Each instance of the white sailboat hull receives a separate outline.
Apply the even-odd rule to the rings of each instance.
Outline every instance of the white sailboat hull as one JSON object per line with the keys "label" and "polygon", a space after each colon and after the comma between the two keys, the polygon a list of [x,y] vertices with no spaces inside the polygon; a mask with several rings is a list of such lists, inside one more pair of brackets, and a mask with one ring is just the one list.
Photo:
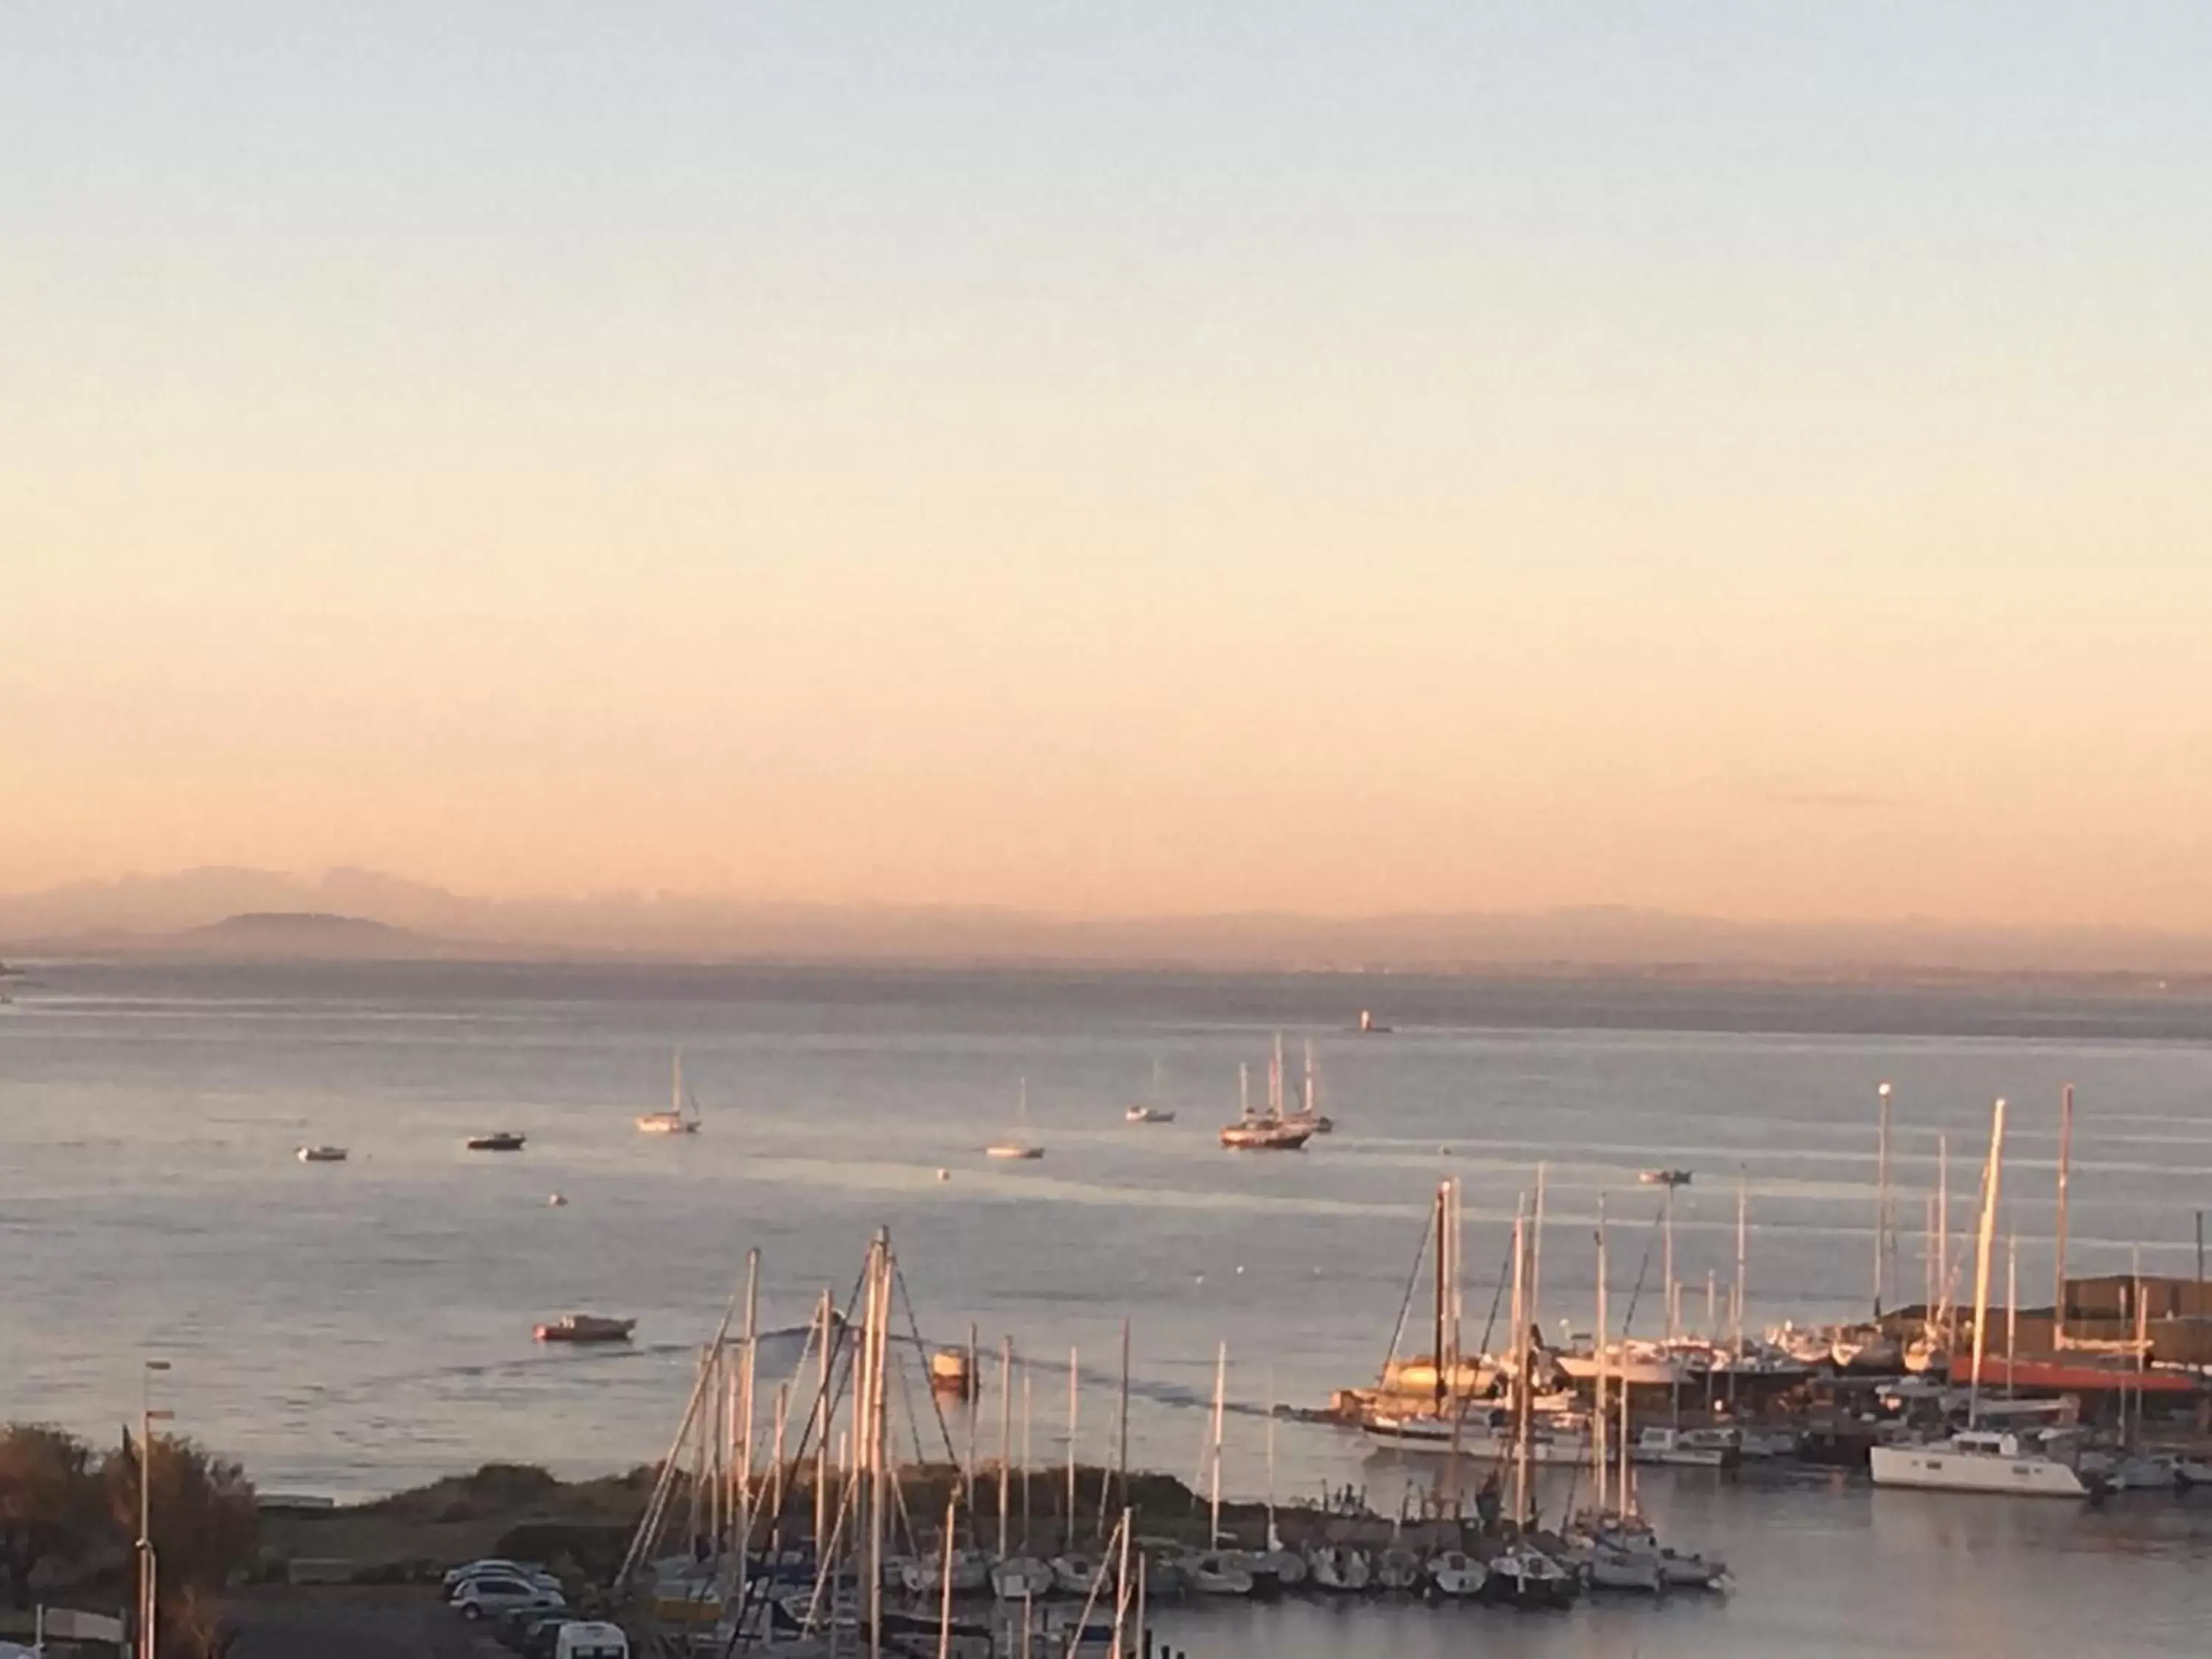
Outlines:
{"label": "white sailboat hull", "polygon": [[[1445,1457],[1456,1455],[1472,1461],[1503,1462],[1513,1458],[1516,1451],[1514,1438],[1468,1425],[1455,1438],[1449,1423],[1432,1419],[1400,1420],[1376,1417],[1364,1425],[1364,1433],[1374,1444],[1405,1454]],[[1531,1440],[1530,1458],[1533,1464],[1580,1464],[1589,1460],[1589,1441],[1585,1436],[1545,1433]]]}
{"label": "white sailboat hull", "polygon": [[[1680,1385],[1690,1380],[1689,1368],[1679,1359],[1671,1357],[1623,1358],[1616,1353],[1608,1355],[1604,1372],[1609,1384],[1645,1388],[1668,1388]],[[1577,1382],[1592,1382],[1599,1374],[1596,1357],[1589,1353],[1558,1352],[1550,1356],[1561,1372]]]}
{"label": "white sailboat hull", "polygon": [[1872,1478],[1877,1486],[1924,1490],[2078,1498],[2087,1497],[2087,1488],[2071,1465],[2039,1455],[2007,1457],[1984,1453],[1963,1454],[1941,1444],[1873,1448],[1870,1454]]}

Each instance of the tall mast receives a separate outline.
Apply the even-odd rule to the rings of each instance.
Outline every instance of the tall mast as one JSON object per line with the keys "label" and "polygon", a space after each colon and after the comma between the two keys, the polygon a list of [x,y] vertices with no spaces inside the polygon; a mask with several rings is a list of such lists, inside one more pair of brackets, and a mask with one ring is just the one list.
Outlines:
{"label": "tall mast", "polygon": [[1886,1080],[1878,1085],[1879,1116],[1877,1158],[1877,1208],[1874,1249],[1873,1315],[1879,1321],[1884,1309],[1885,1271],[1890,1224],[1890,1150],[1892,1085]]}
{"label": "tall mast", "polygon": [[1127,1473],[1130,1376],[1130,1320],[1125,1316],[1121,1325],[1118,1425],[1115,1438],[1115,1486],[1118,1497],[1126,1508],[1128,1502]]}
{"label": "tall mast", "polygon": [[1990,1142],[1984,1176],[1978,1241],[1972,1378],[1970,1386],[1968,1421],[1971,1426],[1977,1414],[1985,1342],[1988,1282],[1996,1206],[1999,1199],[2005,1102],[2000,1097],[1994,1104]]}
{"label": "tall mast", "polygon": [[757,1247],[748,1252],[746,1309],[742,1371],[738,1382],[739,1437],[733,1507],[736,1534],[735,1565],[738,1606],[744,1606],[748,1553],[752,1524],[753,1427],[758,1332],[758,1284],[760,1254]]}
{"label": "tall mast", "polygon": [[868,1323],[863,1340],[867,1358],[863,1445],[857,1449],[868,1510],[864,1562],[870,1659],[882,1659],[883,1575],[888,1491],[885,1378],[890,1282],[888,1235],[880,1231],[870,1255],[867,1303]]}
{"label": "tall mast", "polygon": [[1525,1204],[1517,1204],[1514,1237],[1514,1308],[1516,1330],[1516,1429],[1514,1500],[1516,1528],[1526,1529],[1529,1518],[1532,1390],[1529,1370],[1532,1361],[1525,1316],[1528,1259],[1525,1246]]}
{"label": "tall mast", "polygon": [[1447,1181],[1439,1183],[1435,1203],[1437,1247],[1433,1297],[1433,1346],[1435,1376],[1432,1391],[1433,1405],[1441,1413],[1450,1385],[1448,1369],[1452,1362],[1448,1346],[1448,1291],[1449,1261],[1447,1223],[1450,1183]]}
{"label": "tall mast", "polygon": [[1276,1525],[1275,1505],[1275,1467],[1276,1420],[1273,1372],[1271,1365],[1268,1373],[1265,1445],[1266,1483],[1266,1529],[1262,1548],[1272,1553],[1279,1547]]}
{"label": "tall mast", "polygon": [[1239,1105],[1240,1120],[1249,1122],[1252,1114],[1249,1101],[1249,1062],[1239,1061],[1238,1069]]}
{"label": "tall mast", "polygon": [[1066,1549],[1072,1553],[1075,1547],[1078,1468],[1077,1458],[1079,1401],[1079,1358],[1077,1346],[1070,1346],[1066,1461]]}
{"label": "tall mast", "polygon": [[1001,1360],[1000,1451],[998,1490],[998,1553],[1001,1562],[1007,1559],[1009,1542],[1010,1486],[1012,1473],[1012,1432],[1013,1346],[1010,1334],[1003,1338]]}
{"label": "tall mast", "polygon": [[831,1434],[833,1409],[829,1388],[833,1331],[830,1293],[826,1287],[821,1291],[818,1305],[818,1340],[817,1346],[817,1386],[810,1415],[816,1450],[816,1478],[814,1485],[813,1543],[818,1554],[827,1549],[829,1444]]}
{"label": "tall mast", "polygon": [[1319,1107],[1315,1048],[1312,1039],[1309,1037],[1304,1040],[1304,1065],[1301,1112],[1309,1116],[1317,1115]]}
{"label": "tall mast", "polygon": [[1270,1116],[1279,1118],[1283,1115],[1284,1097],[1284,1073],[1283,1037],[1279,1030],[1274,1036],[1270,1065],[1268,1108]]}
{"label": "tall mast", "polygon": [[2067,1312],[2068,1191],[2070,1161],[2070,1145],[2074,1111],[2074,1086],[2069,1083],[2063,1088],[2057,1178],[2054,1308],[2054,1348],[2062,1349],[2066,1346],[2065,1329]]}
{"label": "tall mast", "polygon": [[1547,1164],[1540,1159],[1536,1172],[1530,1253],[1528,1303],[1527,1316],[1528,1322],[1541,1328],[1540,1297],[1540,1273],[1543,1229],[1546,1202]]}
{"label": "tall mast", "polygon": [[2014,1373],[2017,1326],[2018,1298],[2017,1270],[2017,1234],[2012,1233],[2008,1236],[2007,1265],[2006,1374],[2006,1395],[2008,1399],[2015,1395]]}
{"label": "tall mast", "polygon": [[1937,1200],[1938,1262],[1937,1291],[1947,1346],[1954,1323],[1951,1309],[1953,1281],[1948,1175],[1948,1133],[1939,1133],[1938,1187]]}
{"label": "tall mast", "polygon": [[1666,1339],[1671,1345],[1677,1334],[1674,1241],[1672,1221],[1674,1182],[1670,1178],[1662,1184],[1662,1285]]}
{"label": "tall mast", "polygon": [[1747,1175],[1740,1169],[1735,1238],[1735,1283],[1732,1298],[1731,1334],[1733,1345],[1738,1356],[1741,1357],[1746,1310],[1747,1208]]}
{"label": "tall mast", "polygon": [[1221,1465],[1225,1382],[1226,1344],[1222,1340],[1218,1350],[1216,1378],[1213,1395],[1209,1480],[1210,1528],[1208,1548],[1213,1547],[1219,1540]]}
{"label": "tall mast", "polygon": [[679,1117],[683,1115],[684,1097],[682,1074],[682,1051],[679,1045],[674,1050],[672,1055],[672,1110]]}
{"label": "tall mast", "polygon": [[1595,1335],[1594,1345],[1595,1363],[1592,1421],[1593,1449],[1595,1481],[1595,1509],[1601,1522],[1607,1510],[1607,1252],[1604,1213],[1604,1198],[1601,1193],[1598,1198]]}
{"label": "tall mast", "polygon": [[[1631,1390],[1625,1377],[1619,1392],[1618,1462],[1616,1488],[1618,1510],[1623,1517],[1634,1516],[1636,1507],[1632,1481],[1631,1452]],[[1626,1330],[1623,1329],[1624,1358],[1626,1353]]]}

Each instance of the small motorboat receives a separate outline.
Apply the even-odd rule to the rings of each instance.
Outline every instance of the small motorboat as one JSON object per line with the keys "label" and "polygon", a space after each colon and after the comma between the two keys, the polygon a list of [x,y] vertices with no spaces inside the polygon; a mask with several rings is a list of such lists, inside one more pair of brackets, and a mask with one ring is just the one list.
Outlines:
{"label": "small motorboat", "polygon": [[568,1313],[554,1321],[535,1326],[535,1339],[541,1343],[590,1344],[629,1342],[637,1321],[580,1313]]}
{"label": "small motorboat", "polygon": [[1649,1186],[1672,1188],[1686,1187],[1692,1183],[1693,1172],[1686,1169],[1648,1169],[1638,1172],[1638,1183]]}
{"label": "small motorboat", "polygon": [[1309,1558],[1310,1581],[1316,1589],[1328,1592],[1356,1593],[1364,1591],[1371,1583],[1373,1574],[1370,1559],[1364,1551],[1349,1546],[1323,1545],[1314,1547]]}
{"label": "small motorboat", "polygon": [[1411,1549],[1393,1546],[1384,1549],[1375,1568],[1373,1582],[1384,1590],[1407,1591],[1414,1589],[1425,1577],[1425,1564]]}
{"label": "small motorboat", "polygon": [[1174,1109],[1139,1103],[1130,1104],[1125,1110],[1125,1121],[1133,1124],[1159,1124],[1175,1122],[1176,1114]]}
{"label": "small motorboat", "polygon": [[1488,1603],[1528,1609],[1559,1608],[1571,1605],[1580,1592],[1581,1578],[1541,1553],[1522,1545],[1503,1551],[1487,1565],[1480,1598]]}
{"label": "small motorboat", "polygon": [[474,1135],[465,1139],[465,1149],[473,1152],[509,1152],[523,1151],[527,1138],[522,1133],[508,1131],[501,1131]]}
{"label": "small motorboat", "polygon": [[1003,1559],[989,1569],[988,1577],[993,1594],[1002,1601],[1041,1600],[1051,1594],[1056,1579],[1052,1565],[1032,1556],[1017,1555]]}
{"label": "small motorboat", "polygon": [[943,1347],[931,1352],[928,1362],[928,1376],[933,1393],[963,1401],[969,1399],[973,1392],[974,1380],[967,1351],[956,1347]]}
{"label": "small motorboat", "polygon": [[342,1163],[346,1161],[349,1156],[348,1149],[342,1146],[319,1145],[299,1146],[295,1154],[298,1160],[304,1164],[331,1163]]}
{"label": "small motorboat", "polygon": [[1099,1565],[1088,1556],[1078,1553],[1054,1556],[1050,1563],[1054,1589],[1060,1594],[1079,1598],[1092,1595],[1100,1583]]}
{"label": "small motorboat", "polygon": [[1473,1600],[1481,1595],[1487,1575],[1482,1564],[1459,1550],[1447,1550],[1431,1558],[1425,1566],[1430,1583],[1437,1595],[1448,1600]]}
{"label": "small motorboat", "polygon": [[1255,1582],[1250,1571],[1243,1565],[1237,1552],[1208,1552],[1183,1557],[1181,1565],[1186,1587],[1198,1595],[1210,1596],[1249,1597],[1255,1594]]}

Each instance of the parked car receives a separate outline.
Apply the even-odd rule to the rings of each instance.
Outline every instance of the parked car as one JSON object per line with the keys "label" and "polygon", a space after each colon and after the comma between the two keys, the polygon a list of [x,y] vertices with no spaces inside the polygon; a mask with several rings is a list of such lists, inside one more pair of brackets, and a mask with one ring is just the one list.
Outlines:
{"label": "parked car", "polygon": [[522,1613],[552,1614],[567,1612],[567,1601],[562,1592],[517,1577],[489,1574],[463,1580],[453,1591],[448,1603],[464,1618],[472,1621],[499,1615]]}
{"label": "parked car", "polygon": [[528,1579],[544,1573],[543,1564],[495,1558],[486,1558],[455,1565],[443,1574],[442,1588],[448,1595],[465,1578],[480,1576],[489,1572]]}

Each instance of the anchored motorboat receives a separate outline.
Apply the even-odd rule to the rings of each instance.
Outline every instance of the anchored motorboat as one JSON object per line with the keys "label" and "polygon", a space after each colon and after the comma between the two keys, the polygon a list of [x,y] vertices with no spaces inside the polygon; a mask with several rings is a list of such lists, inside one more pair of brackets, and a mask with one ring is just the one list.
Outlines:
{"label": "anchored motorboat", "polygon": [[637,1321],[581,1313],[570,1313],[536,1326],[534,1334],[537,1341],[549,1343],[589,1344],[629,1342]]}
{"label": "anchored motorboat", "polygon": [[301,1146],[295,1154],[299,1162],[306,1164],[346,1162],[349,1155],[348,1149],[335,1145]]}
{"label": "anchored motorboat", "polygon": [[474,1152],[513,1152],[523,1150],[527,1138],[522,1133],[507,1130],[470,1136],[464,1140],[465,1149]]}

